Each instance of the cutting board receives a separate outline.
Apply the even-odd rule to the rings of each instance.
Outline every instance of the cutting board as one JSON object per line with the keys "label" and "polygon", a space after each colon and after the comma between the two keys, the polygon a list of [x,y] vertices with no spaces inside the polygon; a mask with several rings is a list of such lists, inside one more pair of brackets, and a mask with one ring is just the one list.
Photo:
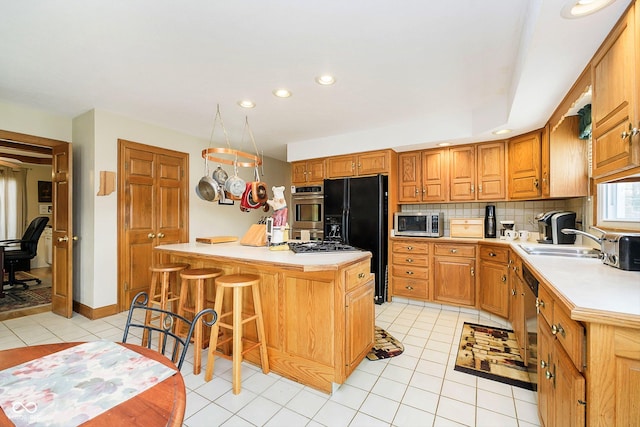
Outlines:
{"label": "cutting board", "polygon": [[238,240],[238,236],[214,236],[212,237],[198,237],[196,238],[196,242],[212,244],[217,243],[233,242]]}

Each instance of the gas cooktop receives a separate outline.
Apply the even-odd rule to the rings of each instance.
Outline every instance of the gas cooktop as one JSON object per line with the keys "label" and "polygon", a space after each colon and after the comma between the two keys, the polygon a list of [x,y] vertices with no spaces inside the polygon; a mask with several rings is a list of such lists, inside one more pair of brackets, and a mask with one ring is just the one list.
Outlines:
{"label": "gas cooktop", "polygon": [[289,248],[295,253],[315,253],[320,252],[324,253],[342,251],[361,251],[357,248],[337,241],[312,241],[310,242],[288,242]]}

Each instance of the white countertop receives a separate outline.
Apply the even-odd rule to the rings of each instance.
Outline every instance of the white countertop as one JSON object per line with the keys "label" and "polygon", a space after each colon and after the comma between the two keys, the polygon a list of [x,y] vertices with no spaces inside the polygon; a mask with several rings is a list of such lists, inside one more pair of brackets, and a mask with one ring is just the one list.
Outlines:
{"label": "white countertop", "polygon": [[[576,258],[551,255],[529,255],[516,242],[510,242],[512,248],[545,280],[569,301],[576,306],[571,316],[577,320],[583,320],[578,313],[587,311],[601,314],[608,317],[614,316],[636,317],[640,326],[640,271],[625,271],[603,264],[602,260],[594,258]],[[536,243],[527,242],[527,246],[532,246]],[[579,247],[573,245],[566,246]]]}
{"label": "white countertop", "polygon": [[370,257],[372,253],[364,251],[349,251],[325,253],[311,253],[297,254],[289,250],[274,251],[264,247],[245,246],[237,242],[212,244],[192,242],[188,243],[170,244],[158,246],[154,249],[171,251],[197,255],[228,258],[236,260],[288,265],[306,271],[336,270],[342,265],[358,261]]}

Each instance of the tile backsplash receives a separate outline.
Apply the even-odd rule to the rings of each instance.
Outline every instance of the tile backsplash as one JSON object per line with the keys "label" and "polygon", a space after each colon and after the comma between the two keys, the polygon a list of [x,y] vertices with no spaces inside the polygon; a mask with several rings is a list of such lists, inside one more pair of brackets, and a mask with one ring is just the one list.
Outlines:
{"label": "tile backsplash", "polygon": [[586,210],[586,198],[575,198],[571,199],[530,201],[493,202],[455,203],[401,205],[401,212],[444,212],[444,235],[449,237],[449,219],[454,218],[484,218],[486,205],[496,205],[496,220],[498,231],[501,227],[499,220],[514,220],[516,229],[537,232],[538,226],[535,216],[540,213],[552,210],[563,210],[577,212],[577,228],[582,229],[583,214]]}

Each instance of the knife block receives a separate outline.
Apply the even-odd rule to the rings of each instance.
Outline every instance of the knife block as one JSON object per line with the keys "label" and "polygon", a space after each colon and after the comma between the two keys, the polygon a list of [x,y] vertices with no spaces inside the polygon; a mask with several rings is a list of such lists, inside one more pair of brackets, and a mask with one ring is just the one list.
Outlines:
{"label": "knife block", "polygon": [[249,229],[245,234],[240,241],[240,244],[248,246],[266,246],[266,224],[252,224]]}

